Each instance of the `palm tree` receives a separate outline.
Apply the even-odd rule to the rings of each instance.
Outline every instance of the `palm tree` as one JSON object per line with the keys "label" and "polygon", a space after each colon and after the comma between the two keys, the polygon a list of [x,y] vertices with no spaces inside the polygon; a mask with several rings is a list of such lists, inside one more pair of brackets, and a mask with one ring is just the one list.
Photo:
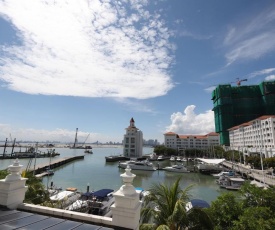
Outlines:
{"label": "palm tree", "polygon": [[[190,212],[186,212],[186,204],[189,200],[190,196],[189,192],[193,185],[189,186],[183,190],[180,188],[179,183],[182,177],[179,177],[170,188],[164,184],[153,184],[151,189],[149,189],[149,194],[145,197],[143,207],[141,213],[141,223],[140,230],[149,230],[153,229],[162,230],[170,229],[168,230],[193,229],[212,229],[212,222],[208,216],[203,210],[199,209],[195,209]],[[194,217],[199,216],[204,217],[200,219],[190,219],[190,217]],[[202,226],[200,220],[202,220],[203,224]]]}
{"label": "palm tree", "polygon": [[26,192],[24,202],[28,203],[37,204],[41,204],[46,201],[49,201],[49,194],[45,187],[40,179],[35,177],[32,172],[26,172],[24,175],[24,176],[29,179],[26,182],[26,186],[27,184],[28,188]]}

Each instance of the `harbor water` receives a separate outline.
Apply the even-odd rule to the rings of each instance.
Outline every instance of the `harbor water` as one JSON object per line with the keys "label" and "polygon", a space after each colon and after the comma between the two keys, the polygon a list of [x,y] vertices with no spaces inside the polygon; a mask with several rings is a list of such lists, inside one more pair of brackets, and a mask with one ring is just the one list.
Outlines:
{"label": "harbor water", "polygon": [[[43,182],[47,188],[52,183],[57,187],[64,189],[71,187],[75,187],[81,192],[86,192],[89,185],[89,191],[107,188],[118,190],[122,185],[122,180],[120,176],[126,170],[118,168],[118,162],[106,162],[105,159],[106,156],[122,154],[123,148],[121,147],[116,147],[94,146],[92,150],[94,153],[84,153],[84,149],[55,148],[56,152],[60,153],[60,156],[56,156],[52,159],[48,158],[42,158],[32,159],[30,168],[32,169],[36,167],[40,164],[49,162],[54,159],[74,156],[85,155],[83,159],[66,164],[58,168],[54,169],[54,175],[44,177]],[[180,184],[181,188],[185,188],[190,185],[193,185],[190,194],[192,198],[202,199],[210,202],[216,199],[221,193],[226,192],[226,190],[220,188],[215,181],[214,177],[194,172],[188,173],[181,173],[167,172],[162,170],[152,171],[148,171],[132,170],[132,173],[136,175],[133,184],[136,187],[140,187],[146,190],[150,188],[153,183],[164,183],[168,185],[173,183],[181,175],[181,180]],[[14,159],[0,159],[0,169],[5,169],[14,162]],[[156,161],[152,163],[157,166],[158,163],[160,168],[177,163],[166,160],[164,161]],[[30,163],[30,159],[19,159],[21,165],[23,165],[23,170]],[[145,146],[143,154],[149,154],[153,152],[153,148],[146,148]],[[5,152],[9,153],[11,152],[11,148],[7,148]],[[0,150],[1,156],[3,152],[3,149],[1,146]],[[48,150],[46,149],[40,149],[43,152]],[[16,147],[14,151],[18,151]]]}

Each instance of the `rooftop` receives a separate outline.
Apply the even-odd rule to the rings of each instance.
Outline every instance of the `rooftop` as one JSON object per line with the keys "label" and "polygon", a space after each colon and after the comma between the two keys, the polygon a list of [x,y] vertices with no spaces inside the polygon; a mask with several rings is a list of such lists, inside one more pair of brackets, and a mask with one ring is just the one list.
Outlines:
{"label": "rooftop", "polygon": [[113,228],[104,227],[86,223],[80,222],[59,218],[43,215],[32,213],[22,211],[14,210],[7,209],[6,207],[0,206],[0,229],[3,230],[17,229],[34,230],[44,230],[42,229],[53,230],[71,229],[78,230],[113,230]]}

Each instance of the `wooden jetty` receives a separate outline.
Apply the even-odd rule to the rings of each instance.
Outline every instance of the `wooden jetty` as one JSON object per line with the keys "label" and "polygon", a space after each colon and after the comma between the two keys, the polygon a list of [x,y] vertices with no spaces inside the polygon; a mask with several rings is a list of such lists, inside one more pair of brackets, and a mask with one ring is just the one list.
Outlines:
{"label": "wooden jetty", "polygon": [[65,158],[54,159],[50,164],[48,163],[42,163],[36,166],[35,170],[33,169],[29,169],[27,170],[31,172],[35,171],[35,174],[42,174],[42,176],[44,176],[48,174],[43,174],[47,169],[48,168],[52,169],[57,168],[65,164],[72,162],[76,160],[79,160],[84,159],[84,155],[79,155],[81,156],[63,157]]}
{"label": "wooden jetty", "polygon": [[225,161],[222,163],[224,167],[235,170],[236,172],[249,179],[255,180],[262,183],[270,186],[274,186],[275,184],[275,177],[270,170],[264,170],[252,169],[250,166],[238,163],[238,164],[229,161]]}

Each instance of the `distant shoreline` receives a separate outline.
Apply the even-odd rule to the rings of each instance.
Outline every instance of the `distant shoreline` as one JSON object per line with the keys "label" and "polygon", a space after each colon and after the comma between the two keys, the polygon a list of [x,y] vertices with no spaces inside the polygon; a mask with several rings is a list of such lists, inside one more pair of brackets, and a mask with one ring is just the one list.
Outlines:
{"label": "distant shoreline", "polygon": [[[87,146],[91,146],[93,148],[123,148],[123,145],[109,145],[101,144],[97,145],[95,144],[87,145]],[[53,146],[47,146],[44,144],[38,144],[38,148],[68,148],[72,147],[67,144],[57,144]],[[36,147],[35,144],[23,144],[21,145],[16,145],[13,147],[17,148],[23,148]],[[7,143],[6,148],[10,148],[14,146],[8,144]],[[3,144],[1,144],[0,147],[5,147],[5,145]],[[85,149],[85,147],[81,148],[75,148],[78,149]],[[151,146],[142,146],[145,147],[150,147],[154,148]],[[88,147],[87,149],[89,149]]]}
{"label": "distant shoreline", "polygon": [[[72,147],[66,144],[58,144],[53,146],[49,146],[42,144],[38,144],[37,148],[68,148]],[[122,145],[107,145],[101,144],[103,145],[88,145],[86,146],[91,146],[93,148],[104,148],[102,147],[107,148],[115,147],[119,148],[124,146]],[[19,148],[21,147],[22,148],[35,147],[35,144],[24,144],[20,145],[15,145],[14,147]],[[6,147],[10,147],[9,148],[14,146],[7,144]],[[5,147],[5,145],[3,144],[1,144],[0,147]],[[78,149],[85,149],[85,147],[81,148]]]}

